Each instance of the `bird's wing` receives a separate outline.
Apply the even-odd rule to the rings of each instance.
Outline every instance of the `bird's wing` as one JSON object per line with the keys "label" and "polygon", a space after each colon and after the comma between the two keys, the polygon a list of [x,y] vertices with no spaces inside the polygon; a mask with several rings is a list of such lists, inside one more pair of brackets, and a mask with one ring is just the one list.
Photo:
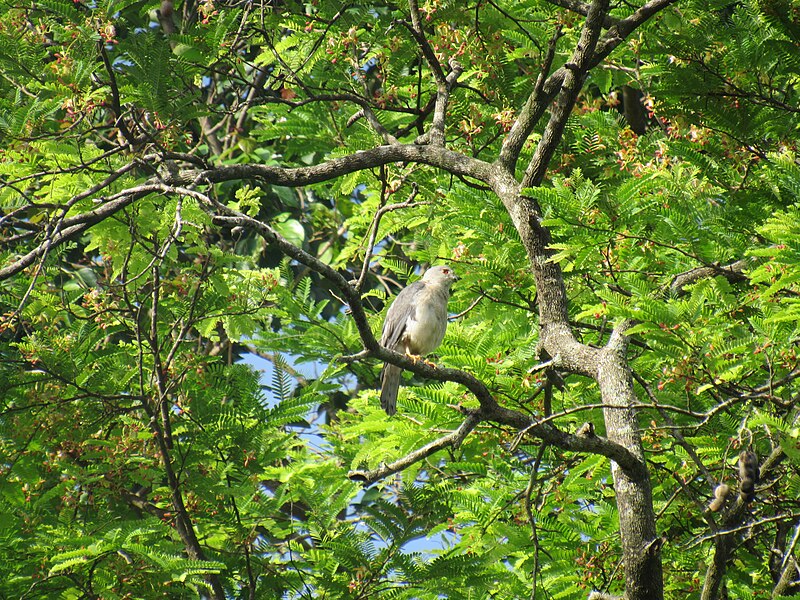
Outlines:
{"label": "bird's wing", "polygon": [[381,341],[382,345],[396,351],[402,351],[402,339],[409,319],[415,319],[417,299],[419,295],[427,285],[420,279],[401,290],[388,310],[384,324]]}

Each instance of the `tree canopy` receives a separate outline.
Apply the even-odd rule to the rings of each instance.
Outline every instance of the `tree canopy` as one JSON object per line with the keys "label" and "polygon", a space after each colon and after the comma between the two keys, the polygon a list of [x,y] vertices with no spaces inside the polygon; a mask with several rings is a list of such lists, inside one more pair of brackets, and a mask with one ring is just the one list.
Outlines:
{"label": "tree canopy", "polygon": [[[1,5],[0,59],[0,596],[11,598],[573,598],[642,600],[800,597],[800,364],[800,158],[800,8],[790,0],[507,0],[382,2],[187,0],[37,0]],[[383,318],[395,292],[436,263],[457,270],[445,341],[427,362],[393,352],[377,343]],[[406,370],[395,417],[386,417],[378,404],[378,373],[385,360]]]}

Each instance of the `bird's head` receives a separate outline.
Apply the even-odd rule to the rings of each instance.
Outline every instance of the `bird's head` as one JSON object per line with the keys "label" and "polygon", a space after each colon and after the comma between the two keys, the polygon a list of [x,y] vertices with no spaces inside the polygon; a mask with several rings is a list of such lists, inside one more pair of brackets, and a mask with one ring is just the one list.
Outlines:
{"label": "bird's head", "polygon": [[437,285],[443,285],[448,288],[455,282],[459,280],[459,278],[451,267],[447,265],[439,265],[428,269],[423,276],[423,281]]}

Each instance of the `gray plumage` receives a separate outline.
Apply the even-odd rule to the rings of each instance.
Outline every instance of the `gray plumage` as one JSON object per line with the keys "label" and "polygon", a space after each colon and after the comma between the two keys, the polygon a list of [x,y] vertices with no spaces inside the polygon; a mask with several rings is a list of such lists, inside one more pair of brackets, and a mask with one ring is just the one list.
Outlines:
{"label": "gray plumage", "polygon": [[[447,323],[447,308],[451,286],[458,278],[450,267],[445,265],[430,268],[421,279],[404,288],[397,296],[387,312],[381,340],[382,345],[392,350],[410,355],[423,356],[432,352],[439,346],[445,334]],[[386,363],[381,373],[381,405],[388,415],[395,415],[402,368]]]}

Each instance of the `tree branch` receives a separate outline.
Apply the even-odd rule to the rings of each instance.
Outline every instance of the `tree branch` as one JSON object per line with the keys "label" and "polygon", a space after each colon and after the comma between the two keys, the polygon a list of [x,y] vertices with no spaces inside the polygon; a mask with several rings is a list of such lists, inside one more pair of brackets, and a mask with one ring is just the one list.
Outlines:
{"label": "tree branch", "polygon": [[[454,174],[467,176],[487,182],[493,168],[490,164],[438,146],[425,146],[397,144],[379,147],[338,158],[310,167],[286,168],[263,165],[232,165],[203,170],[186,170],[172,178],[166,176],[164,184],[155,180],[97,200],[104,203],[101,207],[63,220],[61,231],[43,242],[21,258],[0,269],[0,281],[9,278],[31,265],[47,251],[81,235],[91,226],[100,222],[141,198],[153,192],[192,194],[184,185],[193,186],[200,182],[217,183],[233,180],[256,178],[273,184],[296,187],[325,181],[360,170],[368,169],[395,162],[410,162],[426,164],[443,169]],[[93,186],[92,191],[99,191],[99,186]]]}
{"label": "tree branch", "polygon": [[362,290],[367,277],[369,266],[371,261],[379,227],[382,217],[387,213],[397,210],[419,206],[425,202],[415,202],[414,200],[418,193],[418,187],[415,181],[412,185],[412,190],[407,200],[404,202],[382,206],[376,212],[369,230],[369,236],[365,251],[365,254],[361,272],[355,286],[356,290],[360,293]]}
{"label": "tree branch", "polygon": [[150,186],[139,186],[109,197],[108,201],[99,208],[65,220],[63,223],[66,227],[37,246],[24,256],[0,269],[0,281],[7,279],[31,265],[39,258],[45,254],[51,249],[79,236],[91,226],[104,220],[128,206],[138,199],[143,197],[154,191]]}
{"label": "tree branch", "polygon": [[[571,11],[586,17],[591,9],[591,6],[577,0],[546,0],[554,5]],[[603,15],[602,26],[607,29],[618,23],[620,20],[608,15]]]}
{"label": "tree branch", "polygon": [[589,8],[580,39],[573,53],[571,60],[565,66],[567,70],[556,105],[552,111],[551,116],[522,180],[522,188],[534,187],[541,184],[557,144],[560,142],[566,122],[569,117],[582,88],[585,77],[592,65],[592,60],[600,35],[604,18],[608,8],[608,0],[594,0]]}
{"label": "tree branch", "polygon": [[[663,579],[660,556],[660,544],[657,536],[650,478],[645,466],[642,472],[636,473],[612,463],[612,473],[619,517],[627,598],[663,598]],[[637,412],[633,407],[636,401],[632,374],[626,358],[628,339],[625,333],[633,324],[626,321],[614,328],[606,346],[600,351],[596,377],[603,402],[609,406],[603,409],[607,434],[610,440],[619,444],[644,464],[644,452]]]}
{"label": "tree branch", "polygon": [[419,14],[418,0],[409,0],[409,10],[411,18],[411,26],[409,29],[419,45],[423,55],[431,70],[438,87],[446,82],[444,72],[432,48],[425,35],[422,25],[422,21]]}
{"label": "tree branch", "polygon": [[596,436],[589,437],[566,434],[549,423],[540,423],[525,413],[509,409],[499,405],[487,386],[471,374],[457,369],[436,367],[383,347],[379,344],[372,331],[358,291],[338,271],[289,242],[267,225],[253,218],[233,210],[211,198],[194,192],[195,197],[202,197],[203,201],[218,213],[212,217],[214,222],[221,225],[253,229],[282,252],[326,278],[338,288],[348,306],[366,352],[358,355],[359,359],[372,357],[397,366],[429,379],[459,383],[468,389],[481,404],[477,415],[483,420],[508,425],[565,450],[603,455],[613,460],[624,470],[638,476],[646,469],[643,462],[620,445]]}
{"label": "tree branch", "polygon": [[416,139],[415,143],[420,144],[429,143],[435,146],[443,146],[445,141],[445,120],[449,97],[451,91],[464,69],[457,60],[451,58],[449,62],[451,70],[443,82],[437,84],[437,92],[433,120],[430,131]]}
{"label": "tree branch", "polygon": [[[156,411],[146,401],[142,403],[149,418],[149,424],[158,447],[160,456],[170,493],[170,500],[175,513],[174,523],[187,554],[191,558],[197,560],[206,560],[205,554],[197,536],[193,523],[185,504],[181,484],[173,466],[173,460],[164,433],[161,429]],[[211,573],[206,576],[212,596],[216,600],[225,600],[225,593],[220,579],[217,574]]]}
{"label": "tree branch", "polygon": [[[503,143],[498,159],[498,164],[513,173],[521,150],[550,103],[560,91],[568,72],[566,65],[549,76],[540,91],[534,90],[524,104]],[[636,29],[660,11],[678,0],[651,0],[629,16],[619,21],[600,38],[589,64],[590,69],[600,63]]]}
{"label": "tree branch", "polygon": [[670,291],[676,295],[682,293],[685,287],[697,282],[699,280],[721,275],[727,279],[731,283],[746,281],[744,270],[755,261],[751,259],[741,259],[727,265],[717,265],[698,267],[674,276],[669,286]]}
{"label": "tree branch", "polygon": [[374,168],[394,162],[420,163],[440,168],[456,175],[464,175],[487,183],[494,168],[491,164],[439,146],[404,144],[394,144],[381,146],[334,159],[309,167],[285,168],[258,164],[222,166],[202,172],[186,173],[183,183],[187,183],[191,180],[204,181],[211,183],[252,178],[257,178],[271,184],[295,187],[327,181],[356,171]]}
{"label": "tree branch", "polygon": [[369,484],[373,483],[390,475],[401,471],[442,449],[449,447],[457,448],[469,434],[482,420],[477,411],[468,416],[462,424],[454,431],[438,439],[433,441],[401,458],[389,464],[382,464],[375,470],[353,470],[348,473],[348,477],[352,480]]}
{"label": "tree branch", "polygon": [[647,21],[656,14],[677,1],[678,0],[651,0],[645,4],[629,16],[619,21],[610,29],[606,33],[599,42],[591,66],[595,66],[603,60],[623,41],[637,28]]}

